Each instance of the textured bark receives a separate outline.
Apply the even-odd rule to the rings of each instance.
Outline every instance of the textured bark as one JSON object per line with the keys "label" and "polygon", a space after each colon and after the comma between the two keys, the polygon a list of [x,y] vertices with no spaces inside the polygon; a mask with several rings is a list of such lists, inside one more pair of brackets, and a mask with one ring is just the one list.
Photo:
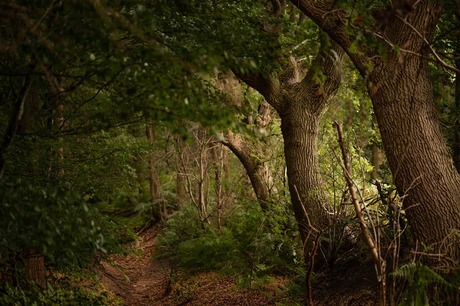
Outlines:
{"label": "textured bark", "polygon": [[46,286],[46,273],[45,260],[43,255],[37,252],[35,252],[29,249],[25,249],[23,252],[23,257],[26,276],[27,282],[36,284],[42,287]]}
{"label": "textured bark", "polygon": [[[319,131],[320,113],[315,114],[311,114],[301,101],[294,101],[291,103],[286,103],[288,106],[280,116],[282,121],[281,127],[284,140],[284,151],[286,160],[288,183],[294,210],[299,226],[302,239],[305,243],[313,230],[323,231],[329,224],[327,212],[327,203],[322,179],[319,172],[319,165],[317,157],[317,139]],[[302,97],[308,99],[312,97],[308,94]]]}
{"label": "textured bark", "polygon": [[[456,104],[455,105],[457,112],[457,118],[454,126],[454,130],[455,136],[454,134],[453,152],[454,162],[457,170],[460,174],[460,120],[458,119],[460,116],[460,74],[458,73],[457,72],[456,81],[456,87],[455,100]],[[460,60],[457,60],[458,64],[457,65],[458,69],[460,69]]]}
{"label": "textured bark", "polygon": [[[417,57],[406,57],[401,64],[396,60],[387,63],[371,75],[371,79],[374,85],[380,87],[375,91],[371,88],[371,95],[383,142],[387,157],[399,194],[405,195],[404,206],[417,239],[425,244],[434,246],[433,252],[442,253],[448,251],[438,249],[447,237],[451,235],[453,230],[458,230],[460,223],[460,177],[455,169],[448,149],[442,135],[434,103],[432,86],[427,74],[426,63]],[[460,255],[458,244],[449,256],[456,258]]]}
{"label": "textured bark", "polygon": [[[440,15],[441,4],[435,1],[404,1],[412,10],[401,12],[389,9],[381,11],[392,19],[392,23],[378,18],[375,25],[376,36],[382,38],[382,44],[387,47],[386,59],[376,55],[373,46],[358,44],[357,48],[350,48],[354,38],[344,27],[343,13],[329,1],[313,1],[301,0],[291,2],[296,5],[345,49],[359,71],[366,79],[388,160],[399,193],[404,196],[404,205],[417,240],[433,247],[432,252],[444,254],[449,258],[456,260],[460,259],[460,244],[453,239],[453,232],[458,232],[460,228],[460,176],[454,167],[451,155],[443,138],[434,103],[432,85],[427,72],[428,68],[426,58],[427,44],[431,39]],[[393,46],[398,46],[401,51],[397,53],[393,51]]]}
{"label": "textured bark", "polygon": [[[264,79],[259,76],[250,76],[238,75],[242,80],[260,92],[271,106],[277,111],[281,119],[281,127],[284,140],[284,150],[287,169],[288,183],[293,207],[298,224],[302,240],[308,252],[317,233],[329,227],[329,216],[327,210],[327,203],[317,157],[317,140],[321,115],[328,101],[335,93],[340,83],[341,65],[344,53],[340,48],[321,35],[322,40],[321,49],[304,78],[301,77],[302,73],[295,60],[291,58],[284,70],[276,79]],[[326,78],[324,82],[317,81],[319,72]]]}
{"label": "textured bark", "polygon": [[[454,108],[456,111],[456,115],[453,129],[454,131],[453,152],[453,156],[455,167],[460,174],[460,73],[456,71],[455,88],[455,104]],[[460,70],[460,37],[458,37],[457,42],[456,53],[458,57],[455,62],[455,67]],[[458,1],[458,13],[457,17],[458,21],[457,23],[460,28],[460,1]]]}
{"label": "textured bark", "polygon": [[246,142],[242,139],[241,135],[228,132],[226,138],[223,144],[227,146],[237,157],[243,165],[249,178],[255,194],[262,210],[266,210],[268,208],[270,196],[268,185],[268,179],[266,176],[268,172],[263,163],[262,163],[255,157],[258,152],[254,152],[252,147],[248,146]]}
{"label": "textured bark", "polygon": [[224,210],[230,202],[231,197],[228,188],[225,188],[225,184],[227,183],[229,178],[228,175],[228,149],[221,143],[219,143],[213,147],[214,171],[215,177],[214,188],[216,200],[216,211],[217,225],[219,230],[221,231],[224,212]]}
{"label": "textured bark", "polygon": [[[249,178],[255,194],[261,208],[264,211],[268,209],[270,201],[270,191],[269,186],[272,179],[270,172],[266,163],[262,162],[260,157],[264,155],[264,148],[262,148],[256,142],[230,131],[224,135],[225,140],[221,142],[231,150],[243,165]],[[227,75],[221,75],[217,85],[222,91],[226,95],[226,99],[229,105],[235,105],[241,108],[243,101],[241,83],[235,77]],[[270,112],[270,106],[266,103],[261,103],[258,108],[258,114],[257,118],[253,119],[252,114],[247,116],[243,121],[247,124],[256,126],[260,129],[265,129],[271,119]]]}

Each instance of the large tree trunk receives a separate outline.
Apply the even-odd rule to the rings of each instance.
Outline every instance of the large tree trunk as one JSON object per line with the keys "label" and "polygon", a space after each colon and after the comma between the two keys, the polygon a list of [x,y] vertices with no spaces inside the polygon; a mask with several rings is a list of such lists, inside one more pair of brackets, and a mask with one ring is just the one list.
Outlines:
{"label": "large tree trunk", "polygon": [[320,34],[321,48],[305,77],[301,78],[302,72],[296,61],[292,58],[278,78],[278,80],[265,79],[260,76],[238,76],[246,83],[259,91],[265,97],[267,101],[278,113],[281,119],[281,127],[284,140],[284,149],[291,200],[306,253],[307,261],[316,236],[325,231],[330,224],[327,206],[327,200],[317,158],[317,141],[320,119],[329,99],[334,95],[340,83],[341,77],[341,67],[344,53],[341,48],[327,39],[324,34]]}
{"label": "large tree trunk", "polygon": [[[454,127],[453,156],[455,167],[460,174],[460,74],[457,70],[455,80],[455,101],[454,108],[456,112],[455,115]],[[455,66],[460,72],[460,35],[457,35],[456,40],[456,44],[455,53],[457,57],[455,61]],[[456,23],[457,27],[460,27],[460,0],[456,0]]]}
{"label": "large tree trunk", "polygon": [[423,244],[435,247],[429,252],[447,255],[444,257],[458,260],[460,256],[460,243],[451,238],[457,237],[460,226],[460,176],[456,170],[441,131],[434,103],[432,85],[428,76],[427,51],[441,12],[441,2],[425,0],[393,1],[393,5],[376,13],[387,18],[376,18],[376,24],[368,29],[381,39],[381,46],[386,49],[386,55],[377,54],[375,43],[359,42],[347,28],[344,21],[344,12],[328,0],[322,1],[290,1],[298,7],[345,49],[355,65],[367,82],[388,160],[398,191],[404,198],[404,206],[415,234],[415,238]]}
{"label": "large tree trunk", "polygon": [[[454,167],[451,155],[442,134],[434,101],[432,84],[428,74],[428,63],[426,59],[409,53],[396,54],[396,52],[389,51],[387,59],[374,62],[374,69],[369,76],[369,91],[380,130],[386,154],[399,194],[404,197],[404,206],[417,240],[426,245],[434,247],[429,251],[438,254],[446,254],[448,258],[458,260],[460,253],[460,244],[453,239],[460,227],[460,176]],[[419,4],[415,12],[407,17],[406,21],[398,20],[387,27],[385,34],[392,43],[419,54],[426,54],[426,42],[430,40],[439,18],[439,4],[428,1]],[[419,33],[423,33],[425,39],[420,38]]]}
{"label": "large tree trunk", "polygon": [[[460,173],[460,73],[458,72],[456,73],[455,90],[455,101],[456,119],[454,123],[454,132],[453,153],[454,163],[458,172]],[[457,47],[458,51],[457,53],[459,57],[456,61],[456,68],[460,70],[460,39],[458,39],[458,43]]]}
{"label": "large tree trunk", "polygon": [[[377,87],[371,87],[370,92],[388,160],[399,194],[405,196],[404,205],[417,240],[425,244],[434,246],[433,253],[443,253],[447,251],[451,257],[456,258],[460,255],[460,244],[450,245],[453,241],[445,239],[452,235],[454,230],[458,230],[460,225],[460,177],[453,165],[450,153],[443,137],[434,103],[432,86],[427,74],[427,63],[418,57],[406,56],[402,62],[399,58],[394,58],[372,73],[369,80]],[[451,252],[444,248],[452,248]]]}
{"label": "large tree trunk", "polygon": [[287,107],[280,115],[282,122],[281,127],[284,140],[284,150],[286,163],[289,188],[291,199],[303,242],[305,243],[313,237],[309,235],[323,231],[329,226],[329,217],[327,211],[327,200],[325,195],[324,186],[320,173],[317,155],[317,139],[319,131],[320,112],[311,114],[304,101],[311,101],[312,96],[307,95],[302,96],[302,100],[291,103],[286,103]]}

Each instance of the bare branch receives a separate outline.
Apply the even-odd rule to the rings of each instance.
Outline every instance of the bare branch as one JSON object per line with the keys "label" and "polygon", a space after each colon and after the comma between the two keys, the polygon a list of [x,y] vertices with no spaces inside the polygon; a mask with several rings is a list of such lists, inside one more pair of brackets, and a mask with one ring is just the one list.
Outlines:
{"label": "bare branch", "polygon": [[358,218],[363,237],[371,252],[375,264],[377,268],[377,276],[379,284],[380,304],[382,305],[386,305],[386,277],[385,273],[386,267],[386,263],[380,253],[377,237],[372,237],[362,211],[360,203],[354,187],[354,182],[351,174],[352,168],[348,158],[343,138],[343,127],[337,122],[333,123],[336,127],[338,135],[338,140],[342,155],[343,163],[341,164],[346,182],[350,193],[355,211]]}

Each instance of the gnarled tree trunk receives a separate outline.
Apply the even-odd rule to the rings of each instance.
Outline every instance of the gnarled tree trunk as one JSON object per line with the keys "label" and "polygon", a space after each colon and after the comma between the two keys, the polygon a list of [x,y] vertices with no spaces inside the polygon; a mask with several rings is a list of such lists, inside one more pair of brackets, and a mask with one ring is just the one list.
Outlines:
{"label": "gnarled tree trunk", "polygon": [[291,57],[289,64],[279,76],[277,80],[264,78],[260,76],[237,75],[246,83],[260,92],[271,106],[275,108],[281,119],[282,134],[284,139],[284,150],[286,162],[289,189],[294,212],[298,223],[301,236],[307,254],[312,248],[314,238],[327,228],[330,224],[324,185],[321,178],[317,156],[317,140],[319,129],[319,121],[329,99],[334,95],[340,84],[341,74],[341,67],[344,53],[341,48],[327,39],[324,35],[320,35],[321,39],[321,48],[305,77],[301,78],[302,72],[296,61]]}
{"label": "gnarled tree trunk", "polygon": [[427,52],[442,9],[440,2],[425,0],[393,1],[391,6],[380,11],[378,15],[386,18],[375,18],[375,24],[368,28],[381,42],[381,47],[386,49],[385,58],[376,53],[375,42],[369,44],[365,41],[359,42],[352,32],[347,30],[343,11],[328,0],[322,1],[302,1],[290,1],[297,6],[334,40],[345,49],[359,71],[366,80],[389,163],[398,191],[404,198],[404,207],[407,212],[409,221],[414,230],[415,238],[423,244],[433,248],[428,252],[440,254],[444,259],[458,261],[460,257],[460,243],[458,243],[458,234],[460,230],[460,176],[454,167],[452,158],[442,134],[434,103],[432,84],[428,74]]}

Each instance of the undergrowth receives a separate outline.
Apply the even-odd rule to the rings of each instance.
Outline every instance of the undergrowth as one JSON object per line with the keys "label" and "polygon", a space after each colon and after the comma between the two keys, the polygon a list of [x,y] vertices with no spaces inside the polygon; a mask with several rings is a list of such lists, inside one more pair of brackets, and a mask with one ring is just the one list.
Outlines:
{"label": "undergrowth", "polygon": [[92,292],[82,288],[74,287],[56,287],[50,284],[45,287],[47,288],[34,287],[30,290],[25,290],[19,287],[14,287],[7,285],[0,286],[0,305],[10,305],[14,306],[27,305],[41,306],[54,305],[91,305],[95,306],[114,305],[120,305],[117,300],[111,298],[106,292],[98,293]]}
{"label": "undergrowth", "polygon": [[156,256],[172,259],[175,264],[190,271],[203,271],[218,270],[228,275],[234,276],[244,285],[259,281],[270,275],[294,275],[298,273],[301,259],[299,248],[299,242],[295,220],[287,205],[273,205],[267,212],[262,212],[256,203],[248,203],[237,207],[219,228],[214,222],[201,222],[195,207],[191,206],[184,206],[168,220],[164,229],[160,235]]}
{"label": "undergrowth", "polygon": [[400,302],[399,306],[426,305],[456,305],[460,299],[460,272],[455,273],[451,273],[449,281],[439,274],[427,266],[420,263],[411,262],[402,266],[395,271],[390,273],[400,281],[400,286],[404,289],[403,296]]}

